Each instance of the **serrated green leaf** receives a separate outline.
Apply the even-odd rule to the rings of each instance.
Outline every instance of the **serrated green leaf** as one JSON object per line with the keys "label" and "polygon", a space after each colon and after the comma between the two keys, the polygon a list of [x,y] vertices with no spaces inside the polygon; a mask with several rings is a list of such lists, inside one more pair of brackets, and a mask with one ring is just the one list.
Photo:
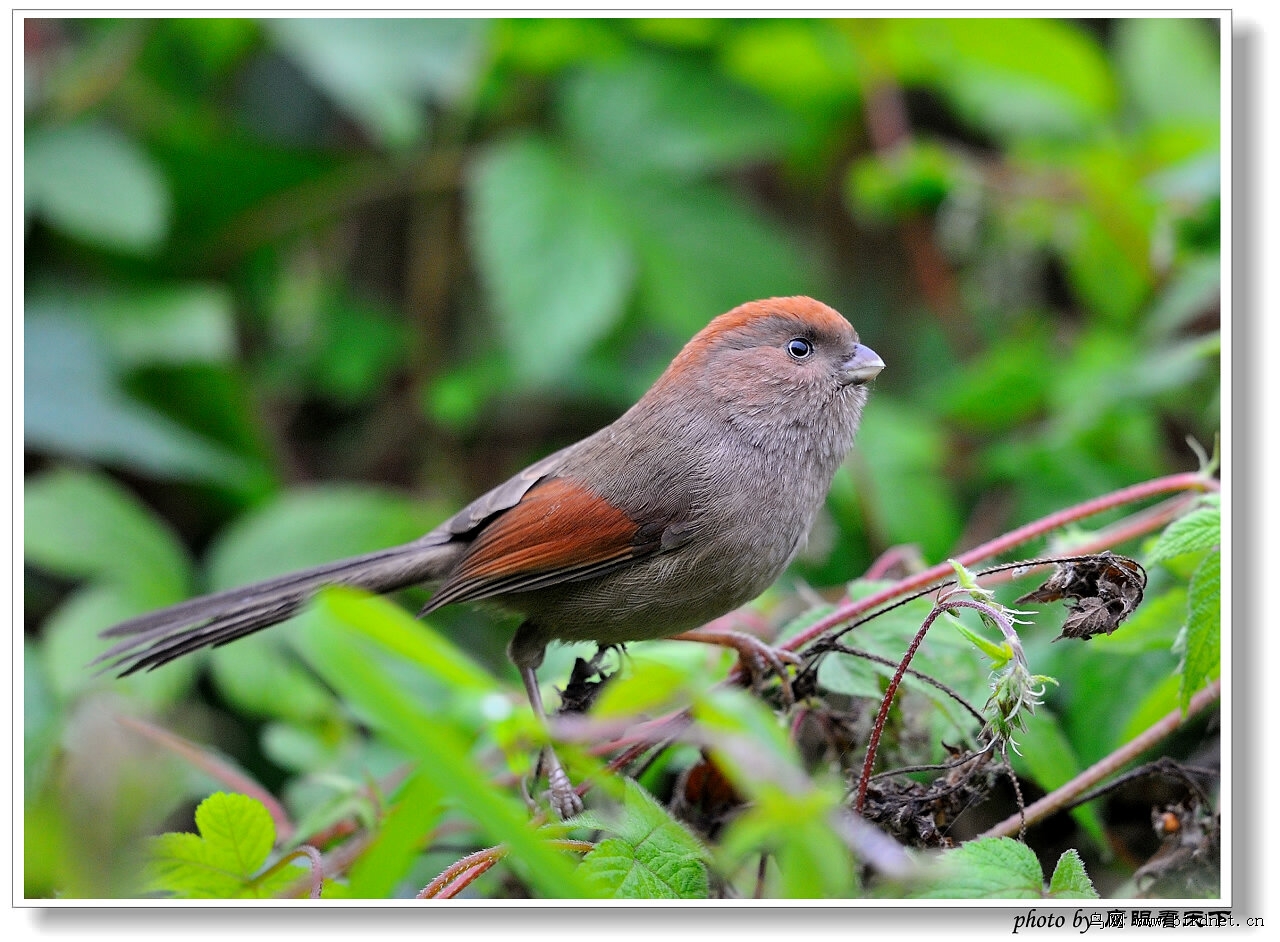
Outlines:
{"label": "serrated green leaf", "polygon": [[1048,896],[1052,898],[1072,898],[1095,899],[1100,897],[1087,874],[1081,857],[1076,849],[1068,849],[1061,855],[1050,880]]}
{"label": "serrated green leaf", "polygon": [[1221,544],[1221,515],[1219,507],[1201,507],[1171,522],[1161,534],[1147,554],[1149,562],[1157,562],[1190,553],[1206,551]]}
{"label": "serrated green leaf", "polygon": [[215,793],[198,806],[195,813],[196,827],[206,842],[210,864],[249,877],[266,861],[275,840],[275,829],[269,813],[261,803],[247,796],[231,793]]}
{"label": "serrated green leaf", "polygon": [[1189,703],[1191,697],[1207,679],[1217,676],[1220,670],[1221,642],[1221,553],[1211,552],[1193,575],[1188,590],[1188,619],[1184,647],[1185,652],[1182,673],[1181,699],[1184,710]]}
{"label": "serrated green leaf", "polygon": [[195,818],[198,834],[168,833],[155,839],[147,869],[149,888],[184,898],[262,898],[272,895],[299,875],[295,872],[282,881],[277,873],[269,884],[256,882],[255,877],[267,861],[275,840],[275,829],[269,813],[258,801],[240,794],[218,792],[205,799],[196,809]]}
{"label": "serrated green leaf", "polygon": [[600,842],[583,859],[578,872],[598,887],[602,896],[617,899],[698,899],[707,897],[708,880],[705,862],[708,853],[698,840],[670,816],[639,784],[627,779],[621,818],[603,826],[617,836]]}
{"label": "serrated green leaf", "polygon": [[1010,838],[985,838],[969,842],[954,850],[945,851],[938,860],[939,873],[922,888],[908,895],[924,898],[981,899],[1038,899],[1044,895],[1043,875],[1034,851],[1025,845]]}

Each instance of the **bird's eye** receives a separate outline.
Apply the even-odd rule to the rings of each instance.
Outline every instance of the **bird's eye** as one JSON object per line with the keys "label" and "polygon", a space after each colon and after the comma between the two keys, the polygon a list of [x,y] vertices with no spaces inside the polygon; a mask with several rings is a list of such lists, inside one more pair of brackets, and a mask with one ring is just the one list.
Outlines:
{"label": "bird's eye", "polygon": [[792,358],[798,360],[803,360],[809,357],[813,351],[813,343],[804,338],[794,338],[789,341],[786,346],[787,351]]}

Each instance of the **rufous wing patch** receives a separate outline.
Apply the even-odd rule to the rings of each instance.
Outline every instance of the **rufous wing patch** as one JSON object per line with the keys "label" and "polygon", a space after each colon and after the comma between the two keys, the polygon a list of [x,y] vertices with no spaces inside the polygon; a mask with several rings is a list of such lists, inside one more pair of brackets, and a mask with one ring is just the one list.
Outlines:
{"label": "rufous wing patch", "polygon": [[624,513],[587,488],[567,478],[547,478],[530,489],[519,502],[484,527],[425,609],[424,613],[453,602],[480,599],[507,592],[527,590],[577,579],[648,550],[637,545],[638,525]]}

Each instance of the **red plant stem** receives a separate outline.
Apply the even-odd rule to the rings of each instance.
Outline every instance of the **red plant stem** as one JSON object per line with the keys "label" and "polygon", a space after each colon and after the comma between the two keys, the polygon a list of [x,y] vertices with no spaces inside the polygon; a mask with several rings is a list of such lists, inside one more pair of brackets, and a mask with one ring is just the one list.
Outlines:
{"label": "red plant stem", "polygon": [[260,802],[268,811],[276,831],[276,842],[286,843],[293,837],[295,828],[286,810],[270,791],[240,770],[208,750],[185,738],[137,717],[117,713],[116,721],[187,760],[191,764],[232,790],[248,796]]}
{"label": "red plant stem", "polygon": [[320,899],[323,887],[324,869],[323,859],[318,849],[310,844],[303,844],[281,859],[275,867],[279,867],[300,856],[307,857],[309,865],[309,899]]}
{"label": "red plant stem", "polygon": [[1222,680],[1218,679],[1193,696],[1185,714],[1180,710],[1172,710],[1145,729],[1118,749],[1094,763],[1070,781],[1049,793],[1029,807],[1024,814],[1012,814],[979,837],[1010,837],[1018,833],[1024,825],[1029,826],[1066,808],[1075,798],[1118,771],[1166,737],[1173,733],[1189,719],[1222,697]]}
{"label": "red plant stem", "polygon": [[[482,849],[456,861],[430,882],[418,893],[417,898],[423,899],[441,897],[444,892],[453,887],[454,883],[464,875],[471,874],[469,882],[487,870],[507,853],[506,848],[501,845]],[[456,887],[455,893],[463,887]]]}
{"label": "red plant stem", "polygon": [[[1217,491],[1219,486],[1217,481],[1199,472],[1184,472],[1139,483],[1048,515],[958,555],[956,559],[966,566],[999,555],[1048,532],[1076,521],[1119,506],[1165,493],[1184,491]],[[932,583],[953,576],[954,572],[949,562],[943,562],[898,582],[868,597],[837,606],[835,610],[784,644],[786,650],[796,650],[828,631],[886,602],[926,587]]]}
{"label": "red plant stem", "polygon": [[935,607],[929,614],[916,634],[899,665],[884,694],[878,714],[871,730],[865,759],[859,782],[855,811],[861,814],[882,731],[887,720],[887,716],[898,687],[911,661],[926,633],[943,609]]}
{"label": "red plant stem", "polygon": [[489,869],[498,862],[496,857],[489,857],[466,869],[447,885],[440,890],[434,897],[438,899],[453,899],[463,890]]}
{"label": "red plant stem", "polygon": [[[417,894],[418,899],[439,898],[451,898],[506,856],[508,852],[506,845],[496,845],[473,853],[454,862]],[[559,849],[583,853],[590,852],[595,846],[592,842],[567,839],[559,839],[548,842]]]}

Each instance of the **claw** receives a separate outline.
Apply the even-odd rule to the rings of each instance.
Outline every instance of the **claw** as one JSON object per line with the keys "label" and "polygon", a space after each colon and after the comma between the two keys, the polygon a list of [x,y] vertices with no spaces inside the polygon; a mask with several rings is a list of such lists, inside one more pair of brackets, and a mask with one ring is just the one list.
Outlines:
{"label": "claw", "polygon": [[548,750],[550,761],[548,769],[549,799],[553,809],[561,820],[569,819],[581,813],[584,809],[583,801],[574,788],[569,778],[552,751]]}

